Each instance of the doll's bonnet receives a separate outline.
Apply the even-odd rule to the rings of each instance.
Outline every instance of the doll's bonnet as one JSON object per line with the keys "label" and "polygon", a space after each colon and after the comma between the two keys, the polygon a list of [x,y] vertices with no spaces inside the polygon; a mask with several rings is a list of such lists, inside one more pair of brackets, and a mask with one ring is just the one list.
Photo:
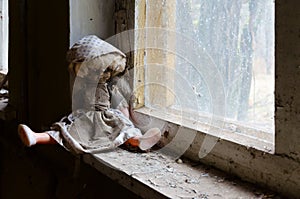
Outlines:
{"label": "doll's bonnet", "polygon": [[125,70],[126,62],[126,58],[125,54],[118,49],[112,45],[94,35],[89,35],[84,37],[74,44],[67,53],[67,61],[74,64],[79,63],[81,64],[80,75],[82,78],[86,75],[91,74],[91,72],[96,72],[97,75],[102,75],[103,72],[109,68],[113,73],[115,75]]}

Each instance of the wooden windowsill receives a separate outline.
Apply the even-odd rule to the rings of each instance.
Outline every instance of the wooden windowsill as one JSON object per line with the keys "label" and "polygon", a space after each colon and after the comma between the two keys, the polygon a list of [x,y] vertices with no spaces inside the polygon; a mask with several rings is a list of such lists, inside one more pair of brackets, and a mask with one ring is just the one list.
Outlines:
{"label": "wooden windowsill", "polygon": [[97,154],[94,155],[88,154],[83,155],[83,161],[89,164],[105,175],[143,198],[230,198],[258,198],[265,194],[262,191],[250,185],[233,178],[209,167],[199,164],[192,163],[187,160],[181,161],[175,160],[157,151],[154,151],[146,153],[134,153],[118,148],[118,149],[110,152]]}

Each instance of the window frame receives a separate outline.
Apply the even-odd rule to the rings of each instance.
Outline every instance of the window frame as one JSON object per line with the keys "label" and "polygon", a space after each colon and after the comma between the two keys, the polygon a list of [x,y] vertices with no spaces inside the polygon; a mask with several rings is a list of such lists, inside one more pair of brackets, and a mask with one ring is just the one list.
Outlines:
{"label": "window frame", "polygon": [[[145,102],[145,84],[147,84],[146,76],[153,73],[151,66],[146,69],[143,67],[146,65],[158,63],[163,63],[175,70],[175,56],[171,51],[175,49],[174,34],[167,38],[165,52],[153,49],[147,49],[147,41],[143,34],[147,33],[147,28],[155,28],[174,29],[175,25],[175,18],[166,16],[174,16],[176,11],[175,3],[172,1],[164,1],[163,6],[159,7],[155,6],[158,2],[155,0],[147,1],[143,0],[139,2],[137,9],[139,10],[136,17],[137,23],[137,29],[145,29],[145,31],[137,31],[135,43],[139,46],[135,53],[134,66],[134,78],[133,82],[136,99],[134,105],[135,111],[141,114],[151,116],[163,120],[165,122],[183,126],[201,133],[211,135],[219,139],[224,139],[234,143],[268,153],[273,154],[275,153],[275,132],[271,134],[255,128],[245,125],[240,122],[231,120],[227,118],[217,118],[218,122],[224,123],[224,129],[220,130],[213,130],[206,124],[200,121],[194,121],[183,117],[181,122],[178,122],[178,118],[171,113],[163,112],[146,107]],[[154,87],[152,92],[150,88],[149,101],[153,101],[163,107],[165,107],[172,103],[175,97],[166,91]],[[156,92],[162,93],[161,95],[165,100],[161,101],[155,100],[155,96],[150,93],[158,93]],[[157,67],[155,77],[147,76],[149,82],[152,78],[163,78],[158,76],[165,73],[163,71],[157,72]],[[174,81],[174,74],[168,74],[167,81]],[[206,116],[202,116],[206,120],[211,119]],[[151,7],[152,9],[148,11],[147,6]],[[164,24],[162,20],[169,20]],[[212,128],[217,128],[216,126],[212,126]]]}

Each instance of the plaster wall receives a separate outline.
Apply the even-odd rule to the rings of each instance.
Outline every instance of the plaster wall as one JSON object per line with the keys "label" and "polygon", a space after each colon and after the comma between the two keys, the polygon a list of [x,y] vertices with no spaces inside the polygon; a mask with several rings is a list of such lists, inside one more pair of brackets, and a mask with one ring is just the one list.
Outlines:
{"label": "plaster wall", "polygon": [[72,45],[81,38],[89,34],[94,34],[103,39],[105,39],[114,34],[114,26],[111,24],[114,24],[114,20],[115,0],[90,0],[86,1],[78,0],[71,0],[70,3],[70,45]]}
{"label": "plaster wall", "polygon": [[276,130],[276,144],[275,146],[277,154],[281,154],[300,162],[300,77],[300,25],[299,21],[300,15],[300,6],[297,0],[281,0],[276,2],[276,53],[275,57],[276,63],[275,89],[276,109],[276,124],[275,122]]}

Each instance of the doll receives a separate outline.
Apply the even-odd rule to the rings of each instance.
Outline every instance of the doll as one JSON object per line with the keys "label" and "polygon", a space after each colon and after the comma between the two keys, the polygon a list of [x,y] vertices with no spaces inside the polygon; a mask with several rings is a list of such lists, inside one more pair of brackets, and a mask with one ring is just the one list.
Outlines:
{"label": "doll", "polygon": [[[143,135],[140,129],[136,128],[130,118],[129,104],[130,90],[125,86],[118,87],[114,81],[122,76],[126,70],[126,59],[125,54],[113,46],[93,35],[89,35],[84,37],[72,46],[67,54],[67,58],[70,64],[69,68],[72,84],[72,108],[73,112],[58,122],[54,123],[49,131],[38,133],[31,130],[27,125],[19,124],[18,131],[20,137],[25,146],[29,147],[38,144],[59,144],[76,154],[87,153],[95,153],[115,148],[125,143],[132,147],[136,147],[144,151],[149,149],[159,141],[161,137],[161,129],[155,128],[150,129]],[[127,99],[122,96],[126,95]]]}

